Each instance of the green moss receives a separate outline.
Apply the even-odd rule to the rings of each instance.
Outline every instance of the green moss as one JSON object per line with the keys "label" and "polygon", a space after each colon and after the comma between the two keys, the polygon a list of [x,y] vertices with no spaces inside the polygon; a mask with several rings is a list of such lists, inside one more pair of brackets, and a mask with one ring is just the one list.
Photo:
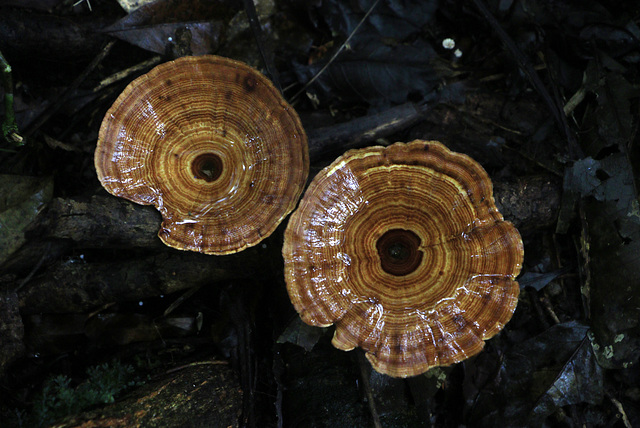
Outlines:
{"label": "green moss", "polygon": [[41,391],[35,397],[30,414],[22,417],[20,421],[16,421],[15,426],[32,426],[39,427],[46,426],[66,416],[76,414],[92,406],[114,402],[117,395],[127,388],[136,384],[133,378],[134,368],[129,365],[124,365],[118,361],[91,367],[86,371],[86,379],[74,387],[70,378],[65,375],[53,376],[46,380]]}

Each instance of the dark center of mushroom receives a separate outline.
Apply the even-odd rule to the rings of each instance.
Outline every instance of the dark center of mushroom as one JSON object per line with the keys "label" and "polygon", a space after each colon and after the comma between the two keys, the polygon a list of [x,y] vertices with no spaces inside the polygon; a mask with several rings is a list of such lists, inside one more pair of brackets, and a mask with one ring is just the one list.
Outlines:
{"label": "dark center of mushroom", "polygon": [[392,229],[383,234],[376,243],[376,247],[381,261],[381,266],[384,271],[395,276],[402,276],[407,275],[415,271],[420,264],[423,255],[419,248],[421,241],[419,236],[412,231],[401,229]]}
{"label": "dark center of mushroom", "polygon": [[211,153],[206,153],[198,156],[194,159],[191,165],[192,174],[195,178],[204,180],[207,182],[212,182],[219,178],[222,173],[223,165],[222,159],[218,155]]}

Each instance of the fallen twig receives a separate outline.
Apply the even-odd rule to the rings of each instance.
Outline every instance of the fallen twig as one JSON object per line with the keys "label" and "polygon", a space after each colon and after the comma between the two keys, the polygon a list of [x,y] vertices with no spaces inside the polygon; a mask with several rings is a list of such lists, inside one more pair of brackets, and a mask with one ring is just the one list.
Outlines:
{"label": "fallen twig", "polygon": [[351,39],[358,30],[362,24],[369,16],[375,8],[380,1],[381,0],[376,0],[363,17],[347,38],[335,52],[326,64],[319,70],[317,74],[312,77],[291,99],[290,102],[294,103],[297,99],[316,79],[320,77],[324,72],[338,56],[346,46],[347,46]]}

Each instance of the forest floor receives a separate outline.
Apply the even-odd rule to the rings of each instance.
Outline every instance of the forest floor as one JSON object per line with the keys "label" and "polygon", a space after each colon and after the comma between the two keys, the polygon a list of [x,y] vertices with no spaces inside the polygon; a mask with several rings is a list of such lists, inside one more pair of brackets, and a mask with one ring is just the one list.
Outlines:
{"label": "forest floor", "polygon": [[[640,426],[640,208],[637,183],[640,176],[640,2],[612,2],[409,0],[312,1],[270,0],[243,1],[161,0],[127,13],[125,0],[4,0],[0,6],[0,50],[3,60],[0,158],[0,418],[5,426],[241,426],[253,427],[457,426]],[[153,208],[108,195],[95,174],[94,153],[104,115],[128,84],[158,65],[183,56],[213,54],[242,61],[263,72],[297,112],[308,137],[311,178],[348,150],[415,140],[436,140],[479,161],[492,179],[497,208],[519,230],[525,245],[517,307],[510,322],[474,357],[403,380],[374,372],[361,349],[344,352],[330,346],[335,327],[315,328],[301,322],[287,295],[282,249],[287,220],[258,245],[236,254],[217,256],[168,248],[157,238],[162,216]]]}

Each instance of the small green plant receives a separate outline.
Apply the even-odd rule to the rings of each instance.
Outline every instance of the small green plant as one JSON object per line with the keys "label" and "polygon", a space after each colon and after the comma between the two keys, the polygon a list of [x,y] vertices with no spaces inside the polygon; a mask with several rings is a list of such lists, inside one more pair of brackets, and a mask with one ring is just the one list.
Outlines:
{"label": "small green plant", "polygon": [[23,426],[47,426],[55,421],[68,415],[75,414],[94,405],[110,403],[114,402],[116,396],[125,389],[137,383],[132,379],[134,370],[132,366],[123,364],[118,361],[91,367],[87,370],[87,378],[76,387],[72,386],[70,378],[64,375],[58,375],[50,378],[44,383],[42,391],[37,395],[33,403],[32,411],[28,418],[30,422]]}
{"label": "small green plant", "polygon": [[19,146],[24,145],[24,140],[19,131],[15,118],[13,98],[13,87],[11,75],[11,67],[0,51],[0,83],[4,89],[5,107],[5,116],[0,126],[2,137],[7,141]]}

